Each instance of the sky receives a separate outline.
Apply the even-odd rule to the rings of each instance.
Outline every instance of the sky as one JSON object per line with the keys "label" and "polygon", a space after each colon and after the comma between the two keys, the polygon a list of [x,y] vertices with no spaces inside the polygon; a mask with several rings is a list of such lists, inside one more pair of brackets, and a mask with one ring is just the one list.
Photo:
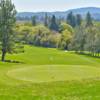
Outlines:
{"label": "sky", "polygon": [[69,9],[79,8],[86,7],[100,7],[100,0],[12,0],[15,5],[18,12],[33,12],[48,11],[50,12],[55,11],[65,11]]}

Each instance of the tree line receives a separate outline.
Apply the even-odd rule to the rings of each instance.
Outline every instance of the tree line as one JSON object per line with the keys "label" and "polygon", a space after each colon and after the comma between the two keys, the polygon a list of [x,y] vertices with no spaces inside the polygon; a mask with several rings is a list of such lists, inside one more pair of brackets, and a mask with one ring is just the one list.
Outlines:
{"label": "tree line", "polygon": [[94,21],[92,18],[90,13],[88,12],[86,16],[86,18],[84,23],[83,25],[80,19],[80,18],[79,16],[79,21],[77,21],[81,24],[77,24],[77,25],[74,30],[75,30],[74,33],[70,46],[70,49],[76,51],[78,53],[84,54],[88,54],[92,56],[99,56],[100,52],[100,25],[99,25],[95,22]]}

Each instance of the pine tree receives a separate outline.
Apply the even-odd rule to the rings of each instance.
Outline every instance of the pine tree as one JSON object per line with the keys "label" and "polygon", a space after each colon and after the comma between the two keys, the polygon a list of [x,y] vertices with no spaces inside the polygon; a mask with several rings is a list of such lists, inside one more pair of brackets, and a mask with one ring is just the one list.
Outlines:
{"label": "pine tree", "polygon": [[32,19],[32,25],[35,26],[36,26],[36,22],[37,24],[36,20],[36,16],[33,16]]}
{"label": "pine tree", "polygon": [[91,26],[93,26],[92,18],[90,13],[88,12],[86,16],[86,27]]}
{"label": "pine tree", "polygon": [[44,24],[47,28],[48,26],[48,17],[47,13],[45,13]]}
{"label": "pine tree", "polygon": [[67,23],[73,27],[77,26],[76,25],[76,19],[72,12],[70,12],[67,17]]}
{"label": "pine tree", "polygon": [[77,14],[76,17],[76,22],[77,26],[81,26],[82,22],[82,18],[80,14]]}
{"label": "pine tree", "polygon": [[11,0],[0,0],[0,37],[1,35],[0,39],[2,52],[2,59],[0,60],[5,61],[5,57],[7,52],[11,52],[13,48],[12,47],[14,43],[13,38],[13,27],[15,22],[16,16],[16,12],[14,4],[12,4]]}
{"label": "pine tree", "polygon": [[59,31],[59,27],[56,21],[56,18],[54,14],[51,19],[50,29],[54,31]]}

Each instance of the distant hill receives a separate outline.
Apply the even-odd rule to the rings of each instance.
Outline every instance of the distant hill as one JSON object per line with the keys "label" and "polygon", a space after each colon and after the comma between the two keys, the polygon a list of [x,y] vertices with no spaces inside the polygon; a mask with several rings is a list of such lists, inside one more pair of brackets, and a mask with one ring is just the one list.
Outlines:
{"label": "distant hill", "polygon": [[80,8],[74,9],[67,11],[67,13],[71,11],[75,14],[81,14],[84,18],[86,16],[87,12],[90,12],[92,16],[95,20],[100,20],[100,8],[92,7],[87,7],[85,8]]}
{"label": "distant hill", "polygon": [[17,18],[29,18],[29,20],[32,16],[36,16],[40,19],[42,19],[44,17],[45,13],[49,14],[48,15],[48,16],[52,16],[53,14],[58,18],[66,18],[67,14],[72,11],[74,14],[81,14],[83,18],[85,17],[87,12],[90,12],[92,16],[95,20],[100,20],[100,8],[92,7],[87,7],[85,8],[81,8],[73,9],[66,11],[58,12],[60,11],[56,12],[35,12],[36,13],[32,12],[21,12],[17,14]]}

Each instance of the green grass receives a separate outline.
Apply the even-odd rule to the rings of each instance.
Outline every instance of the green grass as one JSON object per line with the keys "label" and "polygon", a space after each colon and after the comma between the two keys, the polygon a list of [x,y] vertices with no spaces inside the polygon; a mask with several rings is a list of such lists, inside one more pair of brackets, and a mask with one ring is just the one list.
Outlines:
{"label": "green grass", "polygon": [[98,58],[89,57],[84,55],[78,55],[72,52],[66,52],[54,49],[37,47],[27,46],[25,46],[25,53],[19,54],[15,54],[11,55],[7,54],[6,60],[14,60],[22,62],[22,63],[17,64],[11,63],[4,63],[0,62],[0,100],[100,100],[100,59]]}
{"label": "green grass", "polygon": [[90,67],[92,66],[87,66],[69,65],[71,66],[65,65],[55,65],[49,66],[51,65],[45,65],[47,66],[41,65],[43,66],[30,66],[22,68],[22,65],[21,68],[14,69],[10,71],[9,71],[7,75],[13,78],[26,81],[30,81],[34,83],[47,82],[62,81],[66,81],[79,80],[92,78],[96,78],[100,77],[100,68]]}

